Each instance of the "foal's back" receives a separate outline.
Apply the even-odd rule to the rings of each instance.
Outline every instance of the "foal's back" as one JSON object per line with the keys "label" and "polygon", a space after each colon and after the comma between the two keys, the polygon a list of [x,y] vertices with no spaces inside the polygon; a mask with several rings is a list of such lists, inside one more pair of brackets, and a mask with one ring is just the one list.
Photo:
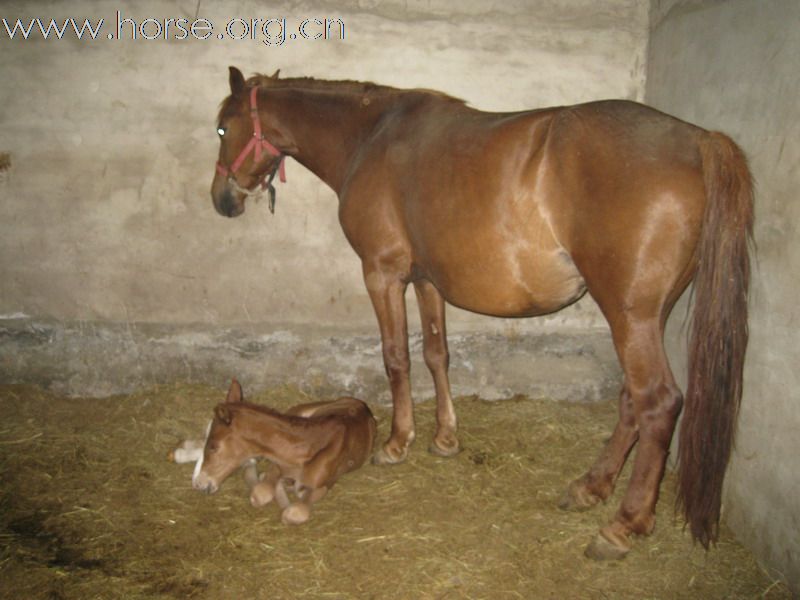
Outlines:
{"label": "foal's back", "polygon": [[336,466],[335,473],[331,474],[334,481],[343,474],[360,467],[369,457],[372,451],[377,428],[375,419],[367,404],[360,400],[350,397],[342,397],[333,401],[311,403],[298,405],[287,410],[286,415],[322,420],[340,425],[342,434],[337,444],[339,449],[337,460],[332,461]]}

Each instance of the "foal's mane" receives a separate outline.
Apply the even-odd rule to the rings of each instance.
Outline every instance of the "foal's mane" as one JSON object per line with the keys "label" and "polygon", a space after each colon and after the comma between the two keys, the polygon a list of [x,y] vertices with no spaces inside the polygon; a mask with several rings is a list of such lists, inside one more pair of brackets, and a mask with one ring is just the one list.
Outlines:
{"label": "foal's mane", "polygon": [[[299,77],[283,78],[257,73],[246,80],[246,85],[251,88],[256,86],[268,89],[289,89],[309,91],[328,92],[346,95],[361,96],[368,95],[372,98],[410,94],[423,94],[438,98],[445,101],[464,105],[465,101],[435,90],[418,88],[406,89],[366,82],[350,80],[327,80],[310,77]],[[219,123],[224,117],[237,112],[237,101],[233,95],[228,95],[221,104],[217,119]]]}

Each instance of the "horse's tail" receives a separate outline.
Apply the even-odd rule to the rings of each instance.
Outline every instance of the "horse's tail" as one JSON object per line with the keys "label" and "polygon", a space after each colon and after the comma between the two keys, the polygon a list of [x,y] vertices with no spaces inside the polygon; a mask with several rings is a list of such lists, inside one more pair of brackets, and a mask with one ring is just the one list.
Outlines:
{"label": "horse's tail", "polygon": [[706,547],[717,539],[724,474],[731,454],[742,390],[743,365],[748,338],[747,305],[750,274],[750,249],[753,227],[753,183],[744,153],[730,138],[720,133],[704,133],[699,141],[706,193],[706,206],[696,253],[697,269],[694,281],[694,306],[690,331],[688,384],[679,439],[679,465],[678,506],[682,507],[693,537]]}

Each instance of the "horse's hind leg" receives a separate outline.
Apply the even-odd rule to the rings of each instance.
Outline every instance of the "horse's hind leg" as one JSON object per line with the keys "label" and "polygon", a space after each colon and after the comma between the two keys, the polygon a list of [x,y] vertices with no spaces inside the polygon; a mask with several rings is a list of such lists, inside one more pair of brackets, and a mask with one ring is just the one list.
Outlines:
{"label": "horse's hind leg", "polygon": [[433,453],[442,456],[453,456],[459,452],[459,443],[456,436],[457,422],[451,394],[448,376],[449,356],[445,325],[445,308],[443,299],[433,284],[426,280],[419,280],[414,282],[420,313],[423,336],[423,352],[425,362],[433,377],[437,402],[437,419],[436,432],[429,450]]}
{"label": "horse's hind leg", "polygon": [[597,460],[587,473],[570,484],[559,505],[563,510],[582,510],[590,508],[600,501],[604,501],[612,494],[618,476],[632,447],[638,438],[638,433],[631,395],[625,386],[620,394],[619,403],[619,419],[612,435],[606,444]]}
{"label": "horse's hind leg", "polygon": [[[660,317],[641,319],[625,316],[611,326],[625,376],[623,404],[627,395],[631,404],[625,409],[624,416],[630,419],[629,410],[633,415],[638,442],[634,463],[629,483],[621,504],[612,522],[603,528],[586,550],[587,556],[597,559],[614,559],[623,557],[630,549],[630,534],[646,535],[652,532],[655,524],[655,507],[675,422],[682,406],[682,394],[675,383],[667,361],[663,346],[663,327]],[[588,481],[611,483],[616,476],[612,474],[617,464],[613,459],[605,466],[602,460],[619,458],[623,446],[633,440],[629,424],[620,424],[616,441],[620,448],[615,452],[605,452],[587,476]],[[602,477],[592,479],[592,473],[596,470]],[[592,490],[604,494],[602,485]]]}

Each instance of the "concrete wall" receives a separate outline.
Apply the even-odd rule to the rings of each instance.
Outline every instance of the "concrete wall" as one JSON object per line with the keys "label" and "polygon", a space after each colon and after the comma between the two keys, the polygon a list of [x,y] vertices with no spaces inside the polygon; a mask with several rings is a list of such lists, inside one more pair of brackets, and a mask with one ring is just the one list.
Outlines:
{"label": "concrete wall", "polygon": [[[751,295],[750,342],[745,371],[745,387],[736,450],[728,475],[724,507],[726,521],[776,575],[787,578],[797,594],[800,590],[800,470],[796,467],[800,449],[800,347],[798,341],[800,282],[800,246],[797,242],[800,205],[797,200],[800,183],[800,33],[800,5],[794,0],[729,0],[724,2],[654,1],[651,13],[653,22],[648,59],[646,100],[655,106],[710,129],[724,130],[735,138],[747,152],[757,182],[756,233],[758,256]],[[678,328],[673,324],[671,345],[677,349]]]}
{"label": "concrete wall", "polygon": [[[240,346],[272,348],[309,357],[294,364],[297,378],[315,361],[303,344],[327,328],[378,336],[373,313],[361,280],[360,264],[340,231],[334,194],[297,163],[287,164],[289,183],[279,186],[276,215],[270,215],[265,204],[253,205],[237,220],[222,219],[212,210],[209,192],[218,146],[214,123],[218,104],[227,95],[227,66],[234,63],[246,72],[282,70],[283,75],[370,80],[395,86],[437,88],[487,110],[513,110],[607,97],[643,98],[648,6],[640,0],[552,0],[496,2],[430,0],[265,2],[154,1],[148,2],[86,0],[77,2],[2,2],[0,13],[12,29],[18,17],[26,28],[32,18],[104,22],[96,40],[78,40],[70,29],[62,38],[44,40],[35,25],[29,39],[11,38],[0,21],[0,155],[7,152],[11,165],[0,171],[0,334],[0,367],[6,381],[40,380],[71,393],[105,393],[176,376],[193,378],[229,376],[195,363],[192,348],[231,349],[225,341],[238,334]],[[605,330],[605,323],[589,297],[562,313],[538,320],[510,321],[474,316],[452,308],[448,312],[450,331],[495,333],[510,339],[551,328]],[[291,40],[267,46],[261,33],[248,40],[216,39],[229,20],[286,17],[288,32],[295,33],[303,18],[338,18],[344,23],[345,39]],[[132,25],[124,22],[117,40],[118,18],[134,20],[148,37],[158,37],[157,21],[206,18],[216,26],[209,40],[173,40],[182,33],[173,26],[166,39],[132,39]],[[263,385],[287,375],[261,356]],[[29,356],[35,346],[54,361],[33,365]],[[306,332],[296,348],[275,341],[296,338],[296,331]],[[498,390],[528,391],[500,381]],[[412,299],[410,310],[413,327],[417,312]],[[164,367],[178,356],[180,368]],[[58,356],[76,358],[59,364]],[[117,368],[101,372],[111,361]]]}
{"label": "concrete wall", "polygon": [[[257,322],[306,323],[310,318],[325,325],[373,326],[374,318],[361,281],[360,267],[338,226],[334,194],[296,163],[288,164],[289,184],[280,186],[276,216],[270,216],[264,204],[252,207],[241,220],[222,220],[212,209],[208,193],[218,146],[214,127],[217,105],[227,93],[227,65],[236,64],[246,72],[282,70],[283,74],[369,80],[401,87],[430,87],[456,95],[485,110],[510,110],[605,97],[642,97],[647,20],[646,6],[634,0],[511,2],[361,1],[288,3],[135,2],[3,2],[3,18],[105,18],[100,40],[52,39],[10,39],[0,24],[0,132],[0,152],[10,152],[12,167],[0,189],[0,279],[0,314],[18,313],[72,320],[223,324]],[[292,31],[303,18],[339,17],[345,24],[345,40],[288,40],[281,46],[266,46],[262,40],[217,40],[216,35],[231,18],[286,17]],[[217,27],[208,41],[107,40],[117,29],[117,11],[134,20],[195,17],[195,9]],[[580,326],[597,326],[597,314],[589,308],[573,310],[557,321]],[[452,323],[467,322],[469,328],[488,326],[486,319],[469,319],[453,311]],[[158,30],[151,22],[144,33],[153,36]],[[130,38],[131,27],[125,24],[122,37]]]}

